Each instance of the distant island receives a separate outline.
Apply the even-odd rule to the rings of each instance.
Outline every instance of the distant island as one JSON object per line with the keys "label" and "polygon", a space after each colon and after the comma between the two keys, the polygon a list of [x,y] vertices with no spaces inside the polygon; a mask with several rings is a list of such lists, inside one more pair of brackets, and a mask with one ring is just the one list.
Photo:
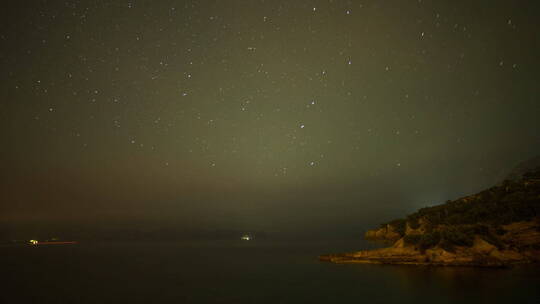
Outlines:
{"label": "distant island", "polygon": [[347,253],[322,255],[319,260],[337,263],[409,264],[416,265],[501,267],[524,263],[540,262],[540,167],[536,167],[518,176],[513,176],[498,185],[473,195],[468,196],[436,206],[423,208],[403,219],[397,219],[381,225],[378,229],[366,231],[365,239],[386,241],[393,245],[386,248]]}

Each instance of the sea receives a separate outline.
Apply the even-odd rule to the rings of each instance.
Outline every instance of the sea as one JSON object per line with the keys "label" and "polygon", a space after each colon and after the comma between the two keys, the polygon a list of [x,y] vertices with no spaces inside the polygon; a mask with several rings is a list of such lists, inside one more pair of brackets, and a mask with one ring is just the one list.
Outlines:
{"label": "sea", "polygon": [[540,303],[540,266],[530,265],[500,269],[352,264],[334,264],[318,261],[318,254],[345,252],[369,248],[377,246],[362,240],[346,240],[316,241],[230,240],[226,241],[110,242],[81,242],[74,245],[0,246],[0,272],[2,276],[0,287],[0,303],[401,303]]}

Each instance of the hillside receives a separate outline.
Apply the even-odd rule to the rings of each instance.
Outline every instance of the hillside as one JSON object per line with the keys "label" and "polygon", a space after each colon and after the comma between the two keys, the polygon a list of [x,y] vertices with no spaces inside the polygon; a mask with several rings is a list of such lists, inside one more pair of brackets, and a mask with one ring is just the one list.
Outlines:
{"label": "hillside", "polygon": [[530,171],[534,171],[535,168],[540,168],[540,155],[539,155],[532,158],[526,160],[520,163],[512,169],[505,179],[508,180],[518,180],[524,177],[522,176]]}
{"label": "hillside", "polygon": [[367,231],[365,237],[368,239],[381,240],[394,242],[391,247],[370,251],[363,251],[344,254],[320,256],[321,260],[335,262],[448,265],[499,266],[537,261],[540,257],[540,166],[523,173],[517,180],[507,180],[500,184],[476,194],[465,197],[436,206],[423,208],[407,217],[382,224],[380,228]]}

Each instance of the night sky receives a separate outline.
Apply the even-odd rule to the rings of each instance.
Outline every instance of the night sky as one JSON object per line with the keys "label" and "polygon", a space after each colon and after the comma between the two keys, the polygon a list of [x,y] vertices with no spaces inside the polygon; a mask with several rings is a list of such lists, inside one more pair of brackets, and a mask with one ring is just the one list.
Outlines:
{"label": "night sky", "polygon": [[473,193],[498,183],[517,163],[540,154],[540,8],[536,1],[241,1],[13,1],[3,4],[0,21],[0,136],[1,142],[0,221],[13,225],[24,222],[147,222],[206,228],[257,229],[272,232],[348,231],[362,236],[362,229],[427,206]]}

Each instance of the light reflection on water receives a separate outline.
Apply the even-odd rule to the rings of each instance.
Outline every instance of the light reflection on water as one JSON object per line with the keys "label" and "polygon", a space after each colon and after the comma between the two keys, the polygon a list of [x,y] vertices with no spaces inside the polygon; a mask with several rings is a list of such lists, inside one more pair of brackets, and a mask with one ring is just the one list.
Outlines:
{"label": "light reflection on water", "polygon": [[82,243],[76,246],[26,247],[1,248],[2,256],[0,267],[9,279],[4,285],[6,292],[0,294],[1,303],[30,302],[49,303],[162,303],[174,301],[180,303],[338,303],[352,302],[389,303],[539,303],[540,270],[538,266],[527,265],[510,269],[479,269],[475,268],[373,265],[354,264],[340,265],[319,262],[317,256],[324,253],[350,251],[376,246],[372,244],[356,241],[325,242],[219,241],[215,242],[134,242]]}

